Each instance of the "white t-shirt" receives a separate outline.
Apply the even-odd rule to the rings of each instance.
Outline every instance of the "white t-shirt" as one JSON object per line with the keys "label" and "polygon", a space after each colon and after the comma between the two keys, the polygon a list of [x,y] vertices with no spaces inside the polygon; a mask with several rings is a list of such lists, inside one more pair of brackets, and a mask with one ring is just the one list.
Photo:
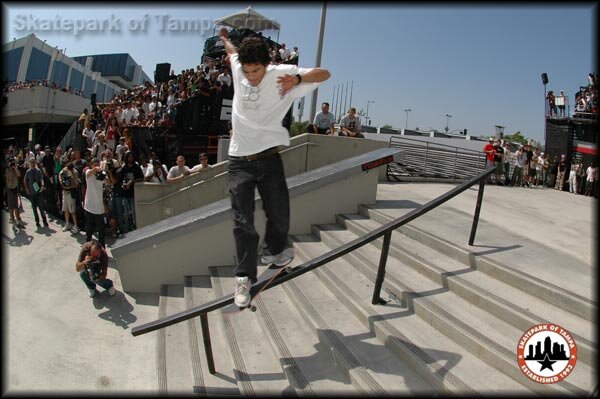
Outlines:
{"label": "white t-shirt", "polygon": [[86,179],[87,187],[85,196],[84,205],[84,209],[89,212],[96,215],[104,214],[103,193],[104,182],[97,180],[95,172],[89,175]]}
{"label": "white t-shirt", "polygon": [[189,167],[184,165],[182,169],[178,167],[180,166],[176,165],[169,170],[168,175],[167,177],[171,178],[175,178],[185,174],[185,172],[189,172],[190,168]]}
{"label": "white t-shirt", "polygon": [[350,119],[349,115],[348,114],[344,116],[343,116],[340,121],[340,125],[345,127],[353,131],[360,131],[362,127],[359,119],[355,116],[354,119]]}
{"label": "white t-shirt", "polygon": [[327,129],[330,128],[331,124],[335,124],[335,119],[334,115],[330,112],[329,111],[326,115],[321,111],[319,111],[315,116],[313,123],[315,125],[319,128],[323,129]]}
{"label": "white t-shirt", "polygon": [[241,65],[238,60],[238,54],[232,54],[230,58],[234,89],[234,95],[232,109],[232,135],[228,152],[230,156],[245,156],[258,153],[272,147],[283,145],[287,146],[290,142],[289,132],[282,125],[282,121],[295,99],[304,96],[319,86],[323,82],[315,83],[303,83],[294,87],[283,96],[279,96],[279,89],[277,83],[278,76],[304,74],[310,69],[284,64],[267,66],[265,74],[258,86],[251,86],[243,73]]}
{"label": "white t-shirt", "polygon": [[231,76],[228,74],[220,73],[217,79],[219,82],[227,84],[227,86],[231,86]]}
{"label": "white t-shirt", "polygon": [[595,172],[595,168],[593,168],[590,166],[589,166],[586,171],[587,176],[586,181],[589,182],[594,182]]}

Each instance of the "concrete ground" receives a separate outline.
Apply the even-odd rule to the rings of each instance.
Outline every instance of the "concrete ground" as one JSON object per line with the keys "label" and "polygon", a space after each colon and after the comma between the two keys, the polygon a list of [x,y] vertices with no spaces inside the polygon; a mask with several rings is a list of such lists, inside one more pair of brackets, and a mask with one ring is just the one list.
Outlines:
{"label": "concrete ground", "polygon": [[[123,293],[119,275],[111,258],[108,277],[114,280],[118,293],[112,298],[102,290],[96,298],[90,299],[86,288],[75,270],[75,261],[85,237],[84,232],[75,236],[68,232],[62,232],[63,222],[49,217],[50,228],[36,229],[29,201],[24,199],[24,212],[21,216],[27,224],[25,230],[13,231],[5,209],[2,213],[2,243],[4,266],[5,309],[3,322],[5,334],[3,353],[5,357],[5,394],[44,393],[110,393],[126,392],[157,394],[155,333],[134,337],[130,334],[131,327],[157,319],[158,296]],[[530,237],[532,241],[555,248],[594,267],[597,259],[594,246],[598,239],[596,235],[596,199],[553,190],[486,186],[479,228],[484,229],[486,223],[492,223],[506,230]],[[378,185],[378,198],[384,197],[423,203],[451,189],[449,184],[396,183]],[[447,206],[472,214],[475,208],[476,189],[471,189],[448,202]]]}

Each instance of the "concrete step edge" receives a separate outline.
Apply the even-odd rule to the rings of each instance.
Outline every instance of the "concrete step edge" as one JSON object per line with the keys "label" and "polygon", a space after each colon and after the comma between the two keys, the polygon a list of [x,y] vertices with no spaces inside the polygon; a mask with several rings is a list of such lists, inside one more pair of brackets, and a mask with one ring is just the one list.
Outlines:
{"label": "concrete step edge", "polygon": [[[518,383],[532,390],[550,393],[566,393],[564,389],[575,394],[584,394],[588,392],[567,381],[562,381],[562,386],[538,384],[524,377],[520,370],[515,366],[514,353],[461,321],[426,297],[415,296],[412,300],[412,305],[409,305],[419,317],[426,321],[435,328],[473,354],[478,356],[492,366]],[[353,262],[362,262],[370,271],[370,275],[365,275],[374,281],[377,267],[372,261],[365,256],[360,256],[356,253],[359,249],[345,256],[352,258],[347,261],[354,265]],[[413,292],[411,288],[393,275],[393,271],[386,271],[386,279],[390,279],[389,284],[393,292],[402,292],[404,298],[404,292]],[[324,232],[324,243],[331,248],[341,245],[341,241],[337,240],[331,232]],[[359,269],[363,273],[364,267]]]}
{"label": "concrete step edge", "polygon": [[[230,359],[222,356],[216,366],[216,373],[212,376],[208,371],[208,360],[204,351],[203,338],[199,318],[194,318],[189,320],[188,330],[190,334],[192,364],[194,368],[194,392],[201,396],[218,396],[225,397],[240,396],[240,390],[235,379],[231,377],[228,373],[233,374],[232,362],[228,364],[228,371],[221,369],[223,362]],[[208,285],[210,281],[210,276],[204,275],[196,275],[192,276],[185,276],[185,293],[186,307],[191,308],[197,306],[216,298],[211,286],[209,289],[198,285]],[[213,353],[220,353],[219,343],[225,343],[220,333],[220,325],[211,324],[213,318],[209,312],[209,320],[211,343]]]}
{"label": "concrete step edge", "polygon": [[[336,296],[363,324],[372,329],[388,348],[420,375],[423,379],[440,391],[463,394],[475,392],[457,376],[432,358],[386,320],[377,320],[379,315],[375,312],[366,309],[361,305],[359,299],[354,298],[350,290],[343,292],[339,291],[339,284],[344,285],[341,281],[333,283],[331,277],[324,268],[314,270],[314,272],[328,289],[333,292]],[[300,247],[296,247],[297,255],[308,259],[311,257]]]}
{"label": "concrete step edge", "polygon": [[[162,357],[158,363],[161,381],[164,377],[164,387],[166,390],[166,395],[191,394],[194,392],[194,382],[191,358],[183,356],[182,362],[173,360],[173,351],[177,356],[178,361],[182,353],[189,354],[190,344],[188,329],[187,325],[179,323],[161,329],[163,333],[157,344],[162,347],[158,350]],[[162,284],[159,304],[160,312],[166,315],[176,313],[185,309],[184,288],[184,284]]]}
{"label": "concrete step edge", "polygon": [[[196,327],[196,319],[194,318],[184,322],[187,324],[188,332],[190,353],[194,385],[193,386],[202,388],[205,387],[204,374],[200,357],[200,351],[198,343],[198,333]],[[187,309],[193,308],[192,280],[191,276],[185,276],[184,292],[185,304]]]}
{"label": "concrete step edge", "polygon": [[[166,348],[166,331],[164,328],[157,331],[157,350],[156,354],[157,376],[158,392],[161,397],[167,394],[168,387],[167,382]],[[158,318],[160,319],[166,317],[166,309],[167,303],[166,298],[168,291],[168,287],[165,285],[161,285],[158,310]]]}
{"label": "concrete step edge", "polygon": [[[506,322],[524,331],[534,325],[552,322],[541,318],[529,311],[500,297],[492,292],[481,288],[464,279],[459,275],[452,275],[453,272],[447,272],[417,255],[410,252],[396,242],[392,236],[389,254],[433,281],[443,286],[479,308],[497,316]],[[592,342],[576,334],[572,334],[578,344],[579,359],[589,365],[594,361],[597,348]],[[363,235],[369,231],[354,220],[349,219],[343,215],[336,215],[336,219],[340,225],[344,226],[351,232],[357,235]],[[383,242],[381,238],[371,243],[381,250]],[[487,275],[482,274],[491,280],[506,284]],[[328,228],[324,224],[318,228]],[[317,228],[312,234],[319,233]],[[471,269],[475,272],[480,272],[475,269]]]}
{"label": "concrete step edge", "polygon": [[[225,332],[225,338],[229,344],[230,352],[234,366],[234,374],[242,396],[257,396],[252,382],[248,376],[249,374],[239,347],[232,324],[228,317],[221,317],[222,325]],[[217,297],[223,296],[224,292],[219,280],[220,275],[217,267],[210,267],[211,277],[211,282]]]}
{"label": "concrete step edge", "polygon": [[257,308],[256,314],[260,319],[260,324],[272,347],[275,354],[281,358],[285,358],[289,359],[290,364],[285,365],[281,364],[282,369],[288,380],[299,396],[315,396],[316,394],[313,390],[308,380],[293,357],[291,352],[276,325],[262,297],[258,296],[253,301]]}
{"label": "concrete step edge", "polygon": [[311,302],[303,293],[296,282],[291,280],[282,285],[283,288],[306,322],[315,330],[319,329],[325,332],[319,336],[327,347],[332,348],[332,352],[335,358],[335,362],[342,371],[349,376],[353,386],[355,387],[360,395],[379,396],[388,396],[388,394],[382,386],[373,378],[368,370],[363,366],[360,363],[349,348],[334,334],[328,324],[320,315],[317,309],[313,306]]}
{"label": "concrete step edge", "polygon": [[[535,277],[519,271],[507,265],[498,262],[483,255],[474,256],[466,250],[417,227],[409,225],[405,225],[395,230],[416,240],[450,257],[487,274],[516,288],[533,292],[541,299],[562,309],[573,313],[591,322],[595,316],[597,307],[592,301],[568,290],[541,280]],[[359,205],[359,214],[382,223],[388,223],[394,219],[377,210],[364,205]]]}

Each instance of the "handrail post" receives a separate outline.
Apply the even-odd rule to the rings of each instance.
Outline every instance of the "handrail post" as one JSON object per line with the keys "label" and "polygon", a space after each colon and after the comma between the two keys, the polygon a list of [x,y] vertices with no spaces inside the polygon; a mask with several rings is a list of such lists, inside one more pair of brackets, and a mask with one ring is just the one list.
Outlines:
{"label": "handrail post", "polygon": [[475,236],[478,224],[479,216],[481,208],[482,201],[485,183],[485,179],[480,181],[479,186],[477,201],[470,236],[468,245],[473,246]]}
{"label": "handrail post", "polygon": [[385,303],[380,296],[380,294],[385,274],[385,270],[391,239],[391,235],[392,231],[388,231],[384,236],[383,246],[382,247],[379,266],[374,289],[372,300],[372,305],[379,304],[385,304]]}
{"label": "handrail post", "polygon": [[207,313],[200,314],[200,321],[203,337],[205,351],[209,372],[209,373],[214,375],[216,373],[213,356],[210,336]]}

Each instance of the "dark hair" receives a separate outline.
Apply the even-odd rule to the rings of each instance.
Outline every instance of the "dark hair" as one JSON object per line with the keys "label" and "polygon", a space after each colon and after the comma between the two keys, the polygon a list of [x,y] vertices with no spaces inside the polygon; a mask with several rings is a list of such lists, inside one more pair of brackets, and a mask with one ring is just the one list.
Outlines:
{"label": "dark hair", "polygon": [[327,102],[323,102],[322,105],[326,105],[328,106],[331,105]]}
{"label": "dark hair", "polygon": [[242,41],[239,50],[238,48],[239,59],[240,64],[253,64],[257,63],[267,66],[270,62],[269,50],[264,41],[259,38],[252,37],[250,38],[246,38]]}

